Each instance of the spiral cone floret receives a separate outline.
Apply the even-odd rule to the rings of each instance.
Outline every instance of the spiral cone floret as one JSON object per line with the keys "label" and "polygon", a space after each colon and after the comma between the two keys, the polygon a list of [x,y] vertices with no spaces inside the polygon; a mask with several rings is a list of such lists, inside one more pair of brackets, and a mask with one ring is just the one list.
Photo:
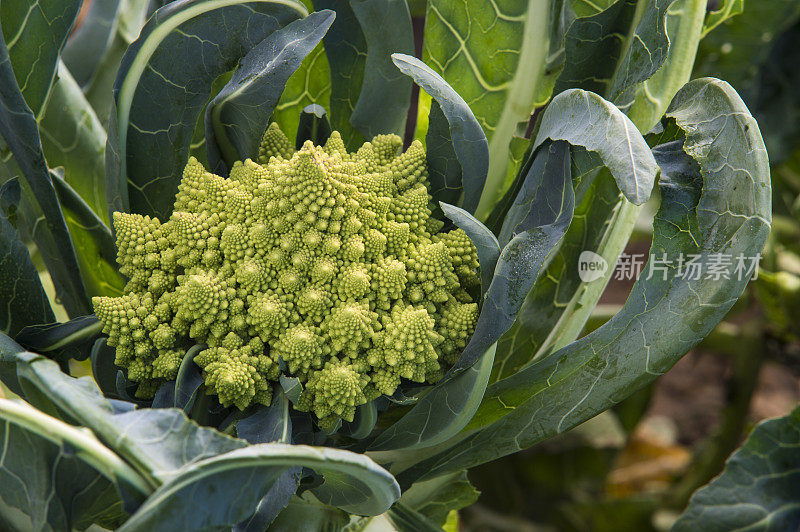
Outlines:
{"label": "spiral cone floret", "polygon": [[111,345],[116,347],[116,364],[126,369],[129,380],[139,382],[138,396],[150,398],[164,381],[175,379],[190,345],[206,344],[193,360],[202,368],[207,390],[224,405],[243,409],[254,403],[269,404],[273,387],[282,375],[299,379],[304,389],[294,408],[311,411],[324,425],[333,426],[339,419],[352,420],[357,407],[383,394],[393,394],[402,381],[435,382],[462,351],[474,329],[478,311],[472,294],[479,283],[477,254],[467,235],[459,229],[442,232],[443,223],[432,216],[424,148],[416,141],[402,155],[400,138],[382,134],[350,154],[336,131],[322,147],[307,142],[298,151],[274,123],[265,134],[255,161],[235,162],[227,179],[210,173],[193,158],[184,170],[171,217],[163,222],[145,215],[114,213],[120,269],[129,279],[123,297],[94,297],[93,305]]}

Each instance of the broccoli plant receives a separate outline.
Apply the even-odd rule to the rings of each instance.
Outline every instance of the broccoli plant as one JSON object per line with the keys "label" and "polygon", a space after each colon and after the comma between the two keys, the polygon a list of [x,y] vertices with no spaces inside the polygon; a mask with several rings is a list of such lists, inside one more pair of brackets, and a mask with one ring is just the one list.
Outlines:
{"label": "broccoli plant", "polygon": [[[758,126],[733,88],[719,79],[688,80],[704,26],[719,21],[702,0],[492,2],[433,0],[426,5],[422,58],[416,58],[409,6],[400,0],[181,0],[169,2],[94,0],[75,29],[79,0],[37,0],[0,5],[0,133],[3,139],[0,195],[0,294],[0,380],[19,400],[1,399],[0,523],[8,530],[114,528],[121,530],[436,530],[477,497],[465,471],[569,430],[657,378],[714,328],[742,293],[771,227],[769,165]],[[637,214],[657,186],[661,192],[650,257],[658,273],[640,276],[625,306],[610,322],[576,341],[633,228]],[[580,276],[579,262],[586,254],[601,267],[593,276]],[[421,89],[412,114],[412,84]]]}

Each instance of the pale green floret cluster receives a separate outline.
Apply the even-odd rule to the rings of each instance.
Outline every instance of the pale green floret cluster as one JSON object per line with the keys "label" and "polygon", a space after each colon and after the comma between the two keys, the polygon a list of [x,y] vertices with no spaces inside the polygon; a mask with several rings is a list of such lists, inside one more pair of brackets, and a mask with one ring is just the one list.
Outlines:
{"label": "pale green floret cluster", "polygon": [[130,279],[121,298],[96,297],[92,303],[116,352],[116,364],[127,369],[129,380],[139,383],[138,395],[149,398],[164,381],[175,378],[187,348],[194,343],[208,345],[193,359],[202,369],[208,393],[217,394],[221,403],[243,409],[252,403],[270,404],[273,383],[282,375],[299,378],[305,388],[295,408],[311,411],[322,421],[353,420],[355,408],[383,394],[393,394],[403,378],[420,383],[440,380],[445,365],[454,363],[474,330],[479,310],[468,290],[479,286],[477,251],[462,229],[441,232],[444,223],[431,216],[424,148],[418,141],[400,156],[401,140],[395,135],[378,136],[354,153],[348,153],[336,131],[322,148],[308,142],[297,152],[274,123],[265,134],[257,161],[236,162],[227,179],[209,173],[193,158],[184,171],[171,218],[165,222],[142,215],[114,213],[120,271]]}

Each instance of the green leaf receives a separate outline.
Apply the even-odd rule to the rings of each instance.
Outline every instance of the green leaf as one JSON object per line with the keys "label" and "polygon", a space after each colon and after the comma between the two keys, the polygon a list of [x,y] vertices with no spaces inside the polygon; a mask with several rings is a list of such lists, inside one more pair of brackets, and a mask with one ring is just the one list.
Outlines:
{"label": "green leaf", "polygon": [[[258,502],[286,469],[298,465],[313,469],[325,476],[325,485],[312,491],[325,503],[337,506],[350,513],[362,515],[377,515],[387,510],[400,496],[399,486],[391,475],[364,456],[338,449],[269,443],[250,446],[187,465],[161,486],[119,530],[157,530],[196,529],[233,526],[248,517]],[[191,500],[193,504],[186,504],[186,500]],[[229,486],[238,486],[234,491]]]}
{"label": "green leaf", "polygon": [[30,351],[41,353],[47,353],[49,357],[55,360],[65,362],[71,359],[84,360],[89,357],[91,348],[102,331],[102,325],[94,315],[77,317],[65,323],[51,323],[27,326],[15,336],[14,340]]}
{"label": "green leaf", "polygon": [[81,88],[86,91],[87,96],[91,95],[103,86],[110,93],[116,71],[125,49],[137,36],[147,14],[148,0],[93,0],[79,27],[76,28],[64,47],[61,57]]}
{"label": "green leaf", "polygon": [[285,471],[275,482],[270,490],[259,503],[256,512],[244,522],[239,524],[234,528],[232,532],[264,532],[290,502],[298,487],[302,470],[298,465]]}
{"label": "green leaf", "polygon": [[55,320],[52,310],[36,269],[32,262],[27,248],[20,239],[18,233],[0,209],[0,299],[3,303],[0,307],[0,332],[13,336],[28,324],[51,322]]}
{"label": "green leaf", "polygon": [[494,276],[484,299],[483,306],[472,337],[458,360],[445,377],[447,379],[472,366],[512,325],[526,296],[534,285],[546,263],[559,244],[570,223],[573,214],[574,200],[569,162],[569,146],[564,142],[556,142],[540,147],[501,232],[505,239],[501,239],[502,251],[496,266]]}
{"label": "green leaf", "polygon": [[367,54],[367,44],[359,22],[354,13],[348,0],[313,0],[314,9],[330,9],[336,11],[336,19],[323,39],[325,53],[329,65],[330,93],[329,101],[330,119],[333,130],[339,131],[348,150],[355,151],[364,143],[364,136],[356,130],[350,122],[350,118],[356,106],[364,79],[364,71]]}
{"label": "green leaf", "polygon": [[[753,270],[753,258],[760,254],[770,228],[770,193],[768,160],[757,125],[732,87],[718,80],[702,79],[687,84],[672,102],[668,114],[686,134],[683,150],[674,144],[666,145],[657,152],[662,169],[661,184],[662,204],[655,222],[651,257],[667,262],[667,268],[648,278],[642,275],[635,285],[625,306],[611,321],[580,340],[490,386],[480,408],[460,440],[449,449],[423,461],[399,477],[404,482],[423,474],[423,478],[482,463],[518,450],[569,429],[603,411],[664,373],[722,319],[743,291]],[[728,257],[730,262],[721,264],[722,275],[697,276],[686,273],[690,254],[704,268],[711,268],[716,256]],[[747,258],[742,270],[736,271],[738,257]]]}
{"label": "green leaf", "polygon": [[[137,39],[144,24],[149,15],[148,4],[156,4],[155,0],[151,2],[147,0],[118,0],[119,6],[116,14],[114,34],[110,43],[100,57],[96,44],[89,50],[84,50],[84,54],[75,53],[88,61],[97,63],[96,73],[89,84],[82,87],[87,98],[100,121],[104,126],[108,125],[114,97],[113,88],[121,61],[129,46]],[[68,46],[72,44],[69,40]]]}
{"label": "green leaf", "polygon": [[551,1],[540,0],[535,2],[520,0],[488,3],[482,0],[467,0],[460,2],[448,0],[431,0],[428,4],[423,45],[423,60],[442,76],[469,105],[488,139],[489,163],[486,189],[478,213],[478,219],[484,219],[498,198],[505,180],[509,163],[509,148],[515,135],[521,135],[517,128],[520,123],[526,124],[534,109],[547,64],[551,28],[553,17]]}
{"label": "green leaf", "polygon": [[364,64],[363,81],[357,102],[348,121],[368,140],[379,134],[393,133],[403,137],[411,96],[411,82],[404,76],[398,73],[393,63],[393,55],[397,53],[414,55],[413,32],[409,10],[405,0],[350,0],[350,6],[361,27],[367,46],[367,56]]}
{"label": "green leaf", "polygon": [[280,385],[283,392],[289,400],[290,402],[294,403],[298,401],[303,390],[303,386],[297,377],[287,377],[284,375],[280,375]]}
{"label": "green leaf", "polygon": [[174,401],[174,406],[181,409],[188,415],[191,411],[199,391],[204,382],[202,376],[200,369],[194,361],[194,357],[201,351],[207,347],[203,344],[193,346],[187,351],[183,358],[179,367],[175,382]]}
{"label": "green leaf", "polygon": [[466,426],[477,410],[485,393],[493,365],[496,345],[492,345],[477,360],[473,365],[452,378],[435,385],[411,410],[380,434],[370,446],[369,451],[384,451],[398,449],[406,451],[430,447],[446,441],[457,434]]}
{"label": "green leaf", "polygon": [[722,0],[714,10],[708,12],[705,19],[705,24],[703,28],[703,37],[729,19],[743,13],[745,5],[744,0]]}
{"label": "green leaf", "polygon": [[495,272],[495,268],[501,252],[499,242],[492,232],[469,213],[455,206],[440,201],[439,205],[445,216],[466,233],[476,248],[481,272],[481,291],[482,295],[488,290]]}
{"label": "green leaf", "polygon": [[301,149],[306,140],[310,140],[315,146],[323,146],[330,136],[332,131],[325,109],[321,106],[316,104],[312,104],[305,107],[300,115],[298,129],[296,137],[295,146],[297,150]]}
{"label": "green leaf", "polygon": [[95,381],[102,393],[107,397],[116,397],[117,393],[116,382],[118,369],[114,362],[116,351],[114,347],[108,346],[106,338],[100,338],[93,346],[90,355],[92,374]]}
{"label": "green leaf", "polygon": [[289,401],[282,392],[276,391],[269,407],[259,405],[255,412],[239,421],[236,426],[237,436],[253,444],[276,442],[281,443],[292,443],[292,425],[289,410]]}
{"label": "green leaf", "polygon": [[373,401],[357,407],[353,422],[343,422],[342,433],[354,439],[363,439],[369,436],[372,432],[378,420],[378,414],[377,407],[374,401]]}
{"label": "green leaf", "polygon": [[118,0],[93,0],[84,16],[80,25],[76,28],[64,47],[61,57],[80,87],[85,87],[89,85],[97,74],[103,57],[112,44],[117,30],[117,20],[119,11],[125,2]]}
{"label": "green leaf", "polygon": [[[628,234],[614,235],[614,229],[634,222],[638,210],[631,210],[632,204],[623,199],[620,206],[621,194],[611,174],[603,168],[597,176],[582,179],[589,185],[576,206],[572,222],[559,250],[526,299],[512,328],[499,340],[492,382],[512,375],[532,360],[545,356],[573,341],[581,331],[588,312],[582,305],[582,300],[592,307],[606,285],[603,278],[584,283],[579,275],[580,255],[587,250],[595,252],[610,264],[614,263],[628,241]],[[581,170],[575,166],[577,150],[573,150],[573,176]]]}
{"label": "green leaf", "polygon": [[140,476],[118,456],[104,446],[88,431],[79,429],[47,415],[24,403],[0,399],[0,454],[4,458],[0,467],[0,498],[7,505],[20,510],[31,519],[31,530],[61,530],[84,529],[94,522],[113,528],[119,525],[126,516],[118,490],[130,504],[138,503],[152,491]]}
{"label": "green leaf", "polygon": [[[322,47],[316,47],[302,62],[299,68],[289,79],[272,116],[271,121],[276,122],[289,139],[297,136],[298,118],[302,110],[308,106],[316,104],[325,107],[329,105],[329,98],[331,85],[329,68],[326,55]],[[309,1],[305,0],[305,4],[309,5]]]}
{"label": "green leaf", "polygon": [[632,204],[640,205],[649,199],[658,170],[648,145],[634,124],[615,106],[596,94],[579,89],[571,89],[558,94],[548,106],[542,117],[540,126],[533,147],[538,147],[547,139],[564,140],[575,146],[581,146],[592,152],[597,153],[616,180],[620,190]]}
{"label": "green leaf", "polygon": [[335,13],[327,10],[313,13],[272,33],[245,55],[230,80],[206,107],[205,116],[206,144],[211,171],[232,167],[233,162],[257,157],[260,143],[274,109],[288,79],[300,65],[303,59],[316,47],[335,18]]}
{"label": "green leaf", "polygon": [[[573,150],[573,157],[574,175],[585,174],[579,186],[586,189],[578,203],[573,223],[564,240],[560,252],[529,296],[513,329],[499,342],[494,380],[512,374],[531,360],[546,356],[571,342],[579,335],[613,271],[610,267],[604,276],[589,282],[583,282],[577,273],[582,251],[593,251],[610,264],[614,264],[627,243],[640,209],[620,198],[615,185],[607,170],[601,169],[602,163],[593,153],[584,162],[577,159],[580,153]],[[681,0],[672,3],[668,11],[667,26],[671,43],[667,59],[656,74],[636,87],[636,99],[628,112],[632,122],[642,131],[649,131],[660,119],[677,90],[689,80],[706,6],[706,0]]]}
{"label": "green leaf", "polygon": [[[151,215],[165,219],[169,217],[175,193],[188,156],[192,134],[215,79],[233,68],[246,53],[274,31],[307,14],[307,10],[294,0],[192,0],[185,2],[174,2],[157,11],[146,25],[123,59],[114,89],[116,106],[111,126],[116,130],[109,134],[109,152],[121,162],[119,170],[110,162],[107,188],[111,209]],[[175,57],[184,58],[176,63]]]}
{"label": "green leaf", "polygon": [[17,355],[26,352],[24,348],[15,342],[5,334],[0,333],[0,381],[16,395],[22,396],[22,389],[17,376]]}
{"label": "green leaf", "polygon": [[666,58],[669,47],[665,24],[666,12],[674,0],[618,0],[594,15],[575,18],[568,24],[564,37],[563,69],[556,84],[555,93],[576,87],[597,93],[616,103],[623,103],[617,100],[626,98],[622,95],[638,83],[647,79],[656,72]]}
{"label": "green leaf", "polygon": [[18,166],[23,178],[21,182],[21,199],[17,226],[23,237],[33,239],[42,255],[55,285],[57,297],[70,315],[89,314],[90,307],[80,275],[74,249],[53,187],[42,151],[37,123],[31,110],[23,98],[16,80],[5,43],[0,35],[0,85],[4,88],[0,93],[0,132],[15,158],[6,164],[6,171],[11,170],[11,175],[2,175],[6,180],[14,175],[14,168]]}
{"label": "green leaf", "polygon": [[[414,57],[402,54],[393,54],[392,58],[399,71],[410,77],[437,102],[431,111],[431,120],[440,124],[433,123],[430,128],[440,137],[444,136],[443,142],[438,141],[435,145],[438,149],[432,153],[428,152],[431,187],[430,192],[434,201],[445,200],[451,201],[456,200],[463,194],[462,208],[471,214],[475,212],[481,197],[489,164],[489,154],[486,136],[466,102],[444,79],[425,64]],[[442,119],[446,119],[449,129],[441,123]],[[452,168],[459,168],[459,172],[454,172]]]}
{"label": "green leaf", "polygon": [[800,497],[800,455],[796,452],[800,442],[800,407],[786,416],[765,421],[755,428],[742,446],[729,458],[721,475],[693,495],[685,512],[672,528],[675,532],[698,530],[719,531],[742,530],[760,531],[775,530],[788,530],[796,527],[800,516],[800,506],[796,503]]}
{"label": "green leaf", "polygon": [[450,126],[439,104],[435,100],[431,102],[429,113],[427,117],[428,125],[425,137],[426,161],[428,172],[429,190],[435,202],[459,203],[463,192],[461,184],[462,178],[462,169],[455,152],[450,132]]}
{"label": "green leaf", "polygon": [[287,506],[278,516],[271,527],[275,530],[294,532],[312,531],[327,532],[338,532],[344,530],[351,520],[351,516],[333,507],[321,504],[310,495],[304,495],[304,497],[293,497]]}
{"label": "green leaf", "polygon": [[459,510],[477,501],[480,494],[469,482],[466,471],[459,471],[429,480],[416,483],[403,493],[401,502],[440,525],[444,524],[451,510]]}
{"label": "green leaf", "polygon": [[122,295],[126,282],[124,277],[120,274],[116,265],[116,244],[110,230],[95,212],[84,201],[68,183],[54,172],[51,172],[51,178],[76,250],[81,276],[85,283],[87,296],[118,296]]}
{"label": "green leaf", "polygon": [[442,527],[432,522],[426,517],[403,504],[399,502],[388,510],[387,516],[389,520],[398,532],[441,532]]}
{"label": "green leaf", "polygon": [[60,53],[68,38],[82,2],[78,0],[42,0],[34,2],[25,1],[4,2],[0,8],[0,20],[14,76],[18,82],[23,96],[34,115],[38,117],[46,101],[52,85],[56,78],[56,68]]}
{"label": "green leaf", "polygon": [[59,77],[54,85],[46,106],[43,110],[39,123],[43,151],[50,168],[63,167],[65,180],[101,220],[104,224],[108,224],[105,184],[105,163],[104,158],[106,139],[106,131],[75,80],[64,65],[60,62],[58,70]]}

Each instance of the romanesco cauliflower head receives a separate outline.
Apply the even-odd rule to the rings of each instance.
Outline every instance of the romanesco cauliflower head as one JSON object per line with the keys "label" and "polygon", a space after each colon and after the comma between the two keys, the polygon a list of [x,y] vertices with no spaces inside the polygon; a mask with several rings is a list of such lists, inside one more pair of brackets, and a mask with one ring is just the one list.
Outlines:
{"label": "romanesco cauliflower head", "polygon": [[120,271],[129,278],[123,297],[94,297],[94,309],[116,351],[116,364],[127,369],[129,379],[139,383],[137,394],[149,398],[163,381],[174,379],[187,348],[194,343],[207,345],[193,360],[202,368],[207,391],[217,395],[222,404],[243,409],[253,403],[270,404],[273,385],[282,374],[300,379],[305,389],[295,408],[312,411],[322,421],[353,420],[355,408],[383,394],[393,394],[403,379],[420,383],[437,381],[463,350],[476,325],[478,309],[468,290],[479,285],[477,251],[461,229],[441,232],[444,223],[431,216],[424,148],[416,141],[400,155],[401,140],[395,135],[380,135],[350,154],[335,131],[323,148],[307,142],[298,152],[274,123],[264,135],[257,161],[236,162],[227,179],[209,173],[193,158],[186,166],[169,221],[134,214],[114,213]]}

